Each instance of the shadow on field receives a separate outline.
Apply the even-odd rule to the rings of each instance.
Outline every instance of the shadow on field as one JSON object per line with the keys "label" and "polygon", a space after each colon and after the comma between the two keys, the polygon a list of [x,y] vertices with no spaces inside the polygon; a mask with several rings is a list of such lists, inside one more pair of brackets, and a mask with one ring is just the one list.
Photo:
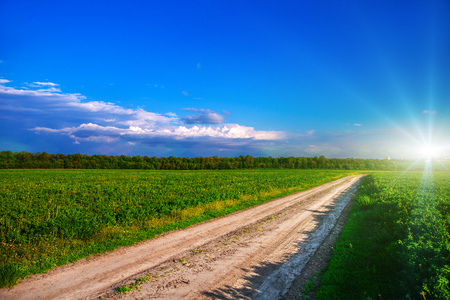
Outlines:
{"label": "shadow on field", "polygon": [[[318,249],[334,227],[339,216],[330,215],[330,212],[335,211],[338,204],[347,191],[338,195],[331,205],[325,206],[325,211],[309,210],[303,210],[313,212],[313,222],[317,225],[310,231],[301,232],[307,236],[304,240],[297,242],[296,247],[298,249],[295,253],[283,256],[283,262],[274,263],[272,262],[263,262],[246,269],[240,269],[247,274],[242,279],[240,287],[227,286],[202,293],[204,296],[216,299],[245,299],[272,298],[279,299],[280,295],[273,295],[273,297],[267,294],[265,290],[261,290],[263,283],[269,285],[272,289],[276,289],[277,293],[282,291],[286,292],[290,289],[293,279],[287,280],[286,272],[282,272],[281,267],[286,264],[294,267],[289,271],[290,275],[294,274],[295,278],[300,276],[301,271]],[[302,292],[303,286],[298,286],[298,282],[303,281],[296,278],[294,282],[297,286],[295,287],[296,295],[293,299],[297,299],[299,296],[298,291]],[[289,218],[289,214],[285,217]],[[323,232],[327,233],[321,234]]]}

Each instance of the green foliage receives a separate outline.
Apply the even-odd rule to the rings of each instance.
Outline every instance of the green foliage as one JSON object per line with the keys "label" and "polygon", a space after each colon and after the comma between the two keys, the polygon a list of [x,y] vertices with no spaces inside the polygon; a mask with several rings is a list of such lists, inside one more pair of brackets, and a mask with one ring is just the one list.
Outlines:
{"label": "green foliage", "polygon": [[384,299],[423,299],[423,295],[428,299],[450,299],[450,290],[448,285],[450,276],[450,243],[448,210],[450,206],[450,175],[446,172],[411,172],[401,173],[374,173],[365,178],[360,187],[358,195],[346,226],[336,244],[333,256],[326,273],[322,279],[321,287],[315,298],[320,299],[363,299],[370,297],[374,299],[380,296]]}
{"label": "green foliage", "polygon": [[2,286],[12,286],[16,283],[17,279],[22,277],[24,273],[20,271],[18,264],[10,264],[8,265],[1,265],[0,268],[0,274],[1,282]]}
{"label": "green foliage", "polygon": [[170,170],[213,170],[244,169],[328,169],[351,170],[396,170],[397,166],[394,162],[388,160],[368,159],[355,159],[351,158],[341,159],[327,159],[323,156],[317,157],[282,157],[278,158],[268,157],[253,157],[249,155],[231,158],[225,157],[197,157],[193,158],[181,157],[158,157],[139,156],[129,157],[123,155],[119,156],[70,154],[71,155],[57,154],[20,152],[2,151],[0,154],[0,169],[120,169]]}
{"label": "green foliage", "polygon": [[17,279],[30,274],[44,272],[57,265],[62,265],[93,254],[100,253],[147,239],[166,231],[189,226],[195,223],[220,216],[264,202],[281,195],[307,189],[351,174],[351,172],[316,170],[216,171],[126,171],[98,170],[94,171],[76,170],[43,171],[39,170],[0,170],[0,286],[13,285]]}
{"label": "green foliage", "polygon": [[406,160],[392,160],[393,163],[397,166],[397,170],[419,171],[423,171],[426,166],[430,164],[433,171],[448,171],[450,168],[450,161],[448,160],[440,161],[434,160],[430,162],[426,161]]}
{"label": "green foliage", "polygon": [[146,282],[152,279],[151,278],[148,274],[147,276],[142,277],[138,278],[138,280],[136,281],[141,282]]}
{"label": "green foliage", "polygon": [[127,293],[134,290],[135,289],[139,289],[139,282],[141,281],[137,281],[127,286],[124,286],[117,288],[116,293],[117,295],[123,293]]}
{"label": "green foliage", "polygon": [[304,285],[304,287],[302,291],[302,295],[303,295],[301,299],[304,299],[313,292],[317,290],[318,286],[318,282],[317,278],[322,275],[323,272],[321,270],[321,272],[311,275],[308,282]]}

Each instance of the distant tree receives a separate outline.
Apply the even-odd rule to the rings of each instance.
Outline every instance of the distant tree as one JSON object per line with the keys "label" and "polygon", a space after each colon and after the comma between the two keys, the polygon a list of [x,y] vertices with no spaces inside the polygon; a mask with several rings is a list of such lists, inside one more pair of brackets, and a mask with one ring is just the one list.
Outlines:
{"label": "distant tree", "polygon": [[193,158],[172,156],[159,158],[155,157],[142,156],[135,156],[131,157],[123,155],[119,156],[95,155],[83,155],[79,153],[67,155],[61,154],[49,154],[45,152],[29,153],[24,151],[14,153],[10,151],[0,151],[0,168],[4,169],[13,168],[54,168],[79,169],[83,168],[88,169],[134,169],[167,170],[206,170],[229,169],[247,169],[251,168],[268,169],[281,169],[285,168],[294,169],[313,169],[317,168],[326,169],[354,169],[361,170],[365,169],[372,170],[397,170],[396,164],[390,160],[360,159],[349,158],[345,159],[328,159],[323,156],[315,157],[282,157],[278,158],[268,157],[253,157],[249,155],[241,155],[237,157],[197,157]]}

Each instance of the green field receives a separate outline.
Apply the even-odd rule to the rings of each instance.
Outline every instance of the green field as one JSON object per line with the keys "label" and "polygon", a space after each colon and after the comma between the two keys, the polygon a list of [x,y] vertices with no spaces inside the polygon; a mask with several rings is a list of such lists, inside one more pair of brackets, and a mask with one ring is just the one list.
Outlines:
{"label": "green field", "polygon": [[425,167],[429,167],[434,171],[449,171],[450,169],[450,161],[448,160],[444,160],[442,161],[438,160],[434,160],[430,162],[427,162],[423,160],[419,161],[413,160],[391,160],[391,161],[396,167],[398,171],[402,171],[406,170],[411,171],[423,171]]}
{"label": "green field", "polygon": [[281,195],[307,189],[355,173],[348,171],[318,170],[200,171],[171,171],[65,170],[2,170],[0,174],[0,281],[0,286],[13,285],[19,279],[31,274],[44,272],[55,266],[65,264],[90,255],[104,252],[150,238],[160,233],[178,228],[183,228],[195,223],[220,216],[264,202]]}
{"label": "green field", "polygon": [[364,179],[347,224],[334,248],[333,257],[323,277],[316,299],[450,299],[449,279],[450,275],[450,172],[426,172],[385,172],[372,174]]}
{"label": "green field", "polygon": [[[196,171],[54,170],[2,170],[0,178],[0,258],[0,274],[1,286],[10,286],[29,274],[42,273],[53,267],[153,237],[157,234],[220,216],[264,202],[279,196],[310,188],[355,173],[347,171],[319,170],[258,170]],[[373,172],[363,180],[348,221],[335,247],[331,263],[325,271],[316,298],[324,299],[450,299],[450,172],[410,172]]]}

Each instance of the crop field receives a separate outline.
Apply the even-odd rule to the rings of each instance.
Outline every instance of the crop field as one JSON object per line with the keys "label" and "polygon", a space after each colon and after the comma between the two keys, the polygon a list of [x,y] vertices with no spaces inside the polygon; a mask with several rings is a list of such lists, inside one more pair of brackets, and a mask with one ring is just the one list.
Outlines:
{"label": "crop field", "polygon": [[450,299],[449,279],[450,275],[450,172],[383,172],[369,175],[363,181],[347,224],[335,246],[332,259],[323,277],[315,299]]}
{"label": "crop field", "polygon": [[[441,161],[435,161],[427,162],[423,161],[407,160],[392,160],[391,162],[396,166],[398,171],[402,171],[406,170],[411,171],[422,171],[426,168],[430,168],[434,171],[449,171],[450,169],[450,162],[449,160]],[[387,171],[389,170],[387,169],[383,169]]]}
{"label": "crop field", "polygon": [[42,273],[56,266],[135,243],[173,229],[183,228],[195,223],[220,216],[255,205],[286,194],[304,190],[353,174],[349,171],[317,170],[201,171],[177,171],[57,170],[0,170],[0,281],[1,287],[14,285],[18,279],[31,274]]}

